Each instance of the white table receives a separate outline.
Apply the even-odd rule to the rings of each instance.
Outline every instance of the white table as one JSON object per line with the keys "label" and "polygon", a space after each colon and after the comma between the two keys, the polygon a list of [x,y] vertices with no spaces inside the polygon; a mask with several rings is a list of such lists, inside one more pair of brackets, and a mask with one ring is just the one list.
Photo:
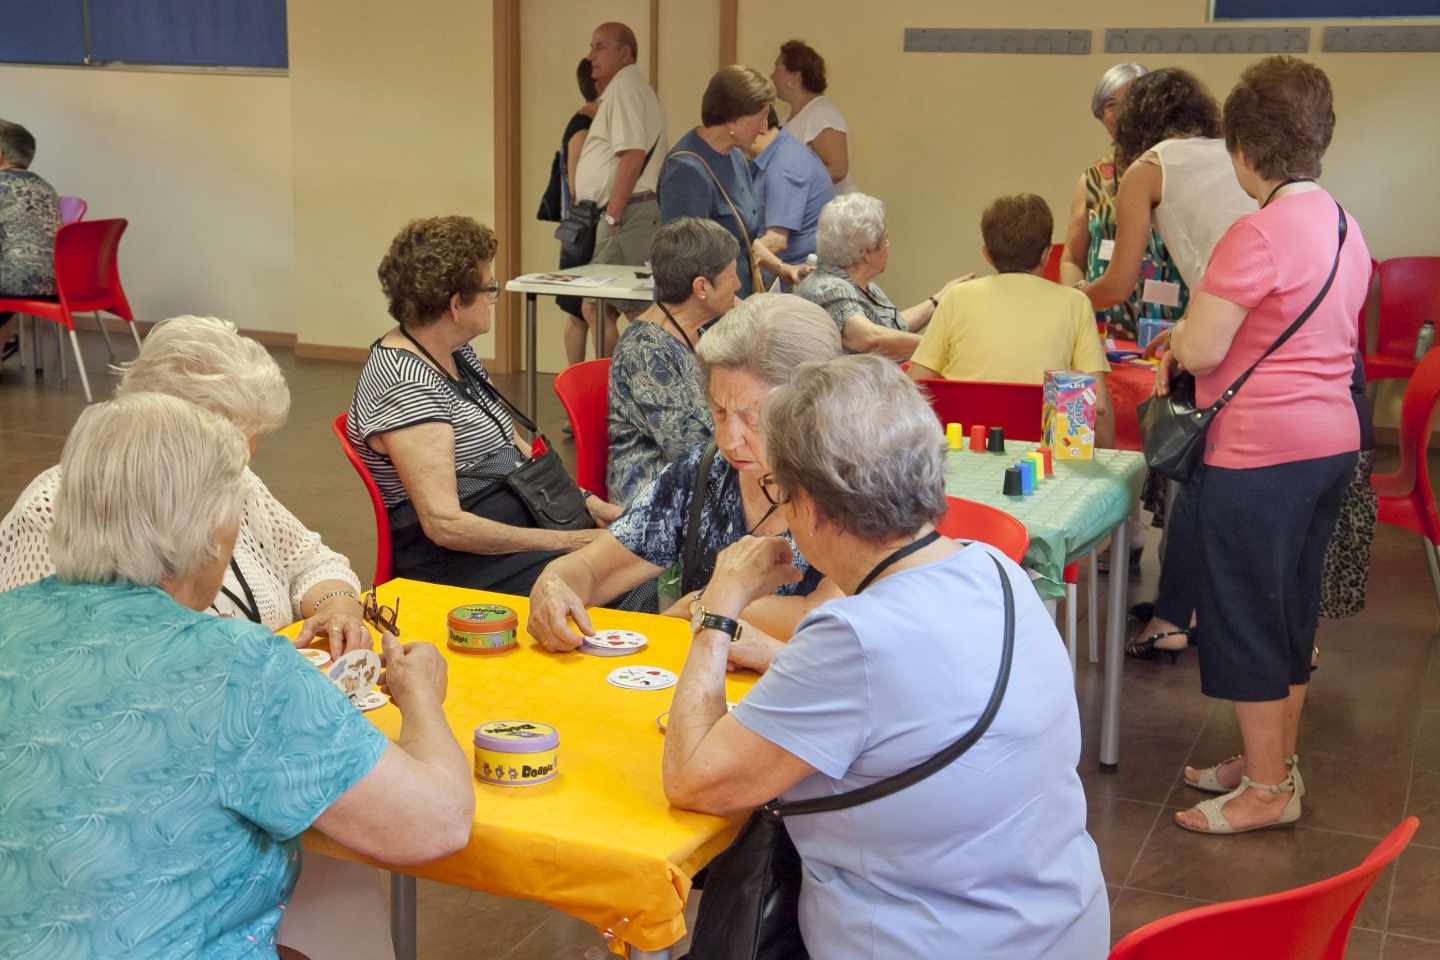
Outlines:
{"label": "white table", "polygon": [[[648,304],[654,301],[653,283],[644,267],[606,264],[589,264],[584,266],[521,276],[506,282],[505,291],[525,294],[525,347],[527,411],[532,418],[538,419],[537,394],[537,323],[536,300],[539,295],[554,296],[572,296],[598,301],[593,332],[596,358],[604,356],[605,311],[608,302],[617,301],[634,304]],[[613,278],[613,282],[601,285],[577,285],[543,279],[554,274]]]}

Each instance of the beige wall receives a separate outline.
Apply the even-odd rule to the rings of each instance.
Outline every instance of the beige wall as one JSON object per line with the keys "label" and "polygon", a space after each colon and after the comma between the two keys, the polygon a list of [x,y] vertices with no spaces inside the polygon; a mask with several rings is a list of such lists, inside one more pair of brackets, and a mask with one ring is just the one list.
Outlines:
{"label": "beige wall", "polygon": [[[1202,0],[1112,0],[1088,7],[1063,0],[1019,0],[1003,5],[958,5],[946,0],[832,0],[818,18],[815,3],[778,4],[741,0],[738,49],[742,62],[768,69],[784,39],[801,36],[826,57],[833,97],[850,126],[851,172],[860,189],[886,200],[892,243],[891,265],[881,283],[904,306],[924,298],[949,277],[982,268],[978,222],[984,206],[997,195],[1026,190],[1044,195],[1057,217],[1056,240],[1063,239],[1063,220],[1071,191],[1082,169],[1108,146],[1103,129],[1089,114],[1089,95],[1104,69],[1123,58],[1102,52],[1105,27],[1204,25]],[[1311,54],[1327,70],[1335,87],[1338,125],[1324,180],[1359,221],[1375,257],[1440,253],[1433,226],[1440,206],[1440,182],[1429,172],[1440,145],[1440,114],[1431,102],[1440,86],[1440,57],[1432,55]],[[1090,28],[1095,52],[1088,56],[909,54],[901,51],[906,26]],[[1195,71],[1221,100],[1252,56],[1140,57],[1149,66],[1178,65]],[[1322,24],[1311,24],[1311,50],[1318,50]]]}
{"label": "beige wall", "polygon": [[35,169],[63,194],[84,197],[89,204],[88,218],[124,217],[130,221],[120,252],[123,283],[138,320],[150,321],[182,313],[220,315],[247,329],[289,332],[296,330],[291,287],[294,254],[294,232],[291,157],[290,80],[285,77],[124,71],[107,69],[0,66],[0,86],[5,92],[4,118],[23,123],[38,139]]}
{"label": "beige wall", "polygon": [[[493,225],[495,209],[493,146],[492,5],[488,0],[460,3],[449,0],[352,0],[346,4],[303,2],[289,4],[290,78],[294,131],[295,298],[299,339],[303,343],[363,348],[390,324],[374,272],[393,235],[409,218],[461,212]],[[475,342],[481,356],[493,356],[493,333]]]}

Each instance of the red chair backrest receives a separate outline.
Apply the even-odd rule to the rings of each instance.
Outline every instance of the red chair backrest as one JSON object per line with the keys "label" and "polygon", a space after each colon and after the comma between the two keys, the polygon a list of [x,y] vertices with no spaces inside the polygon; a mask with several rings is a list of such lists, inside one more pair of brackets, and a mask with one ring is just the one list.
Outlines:
{"label": "red chair backrest", "polygon": [[118,267],[118,246],[129,222],[123,218],[81,221],[62,226],[56,235],[54,258],[56,281],[61,302],[68,313],[107,310],[129,321],[133,321],[133,315],[120,283]]}
{"label": "red chair backrest", "polygon": [[372,475],[347,436],[347,413],[342,413],[332,420],[332,429],[339,441],[343,453],[359,476],[371,500],[374,514],[376,531],[376,558],[373,584],[378,586],[389,581],[393,577],[391,534],[388,515],[382,496]]}
{"label": "red chair backrest", "polygon": [[1029,544],[1028,532],[1023,523],[1001,510],[978,502],[947,496],[947,511],[936,528],[945,537],[961,540],[976,540],[992,545],[1018,564],[1022,561]]}
{"label": "red chair backrest", "polygon": [[609,448],[608,423],[608,379],[610,359],[602,358],[572,365],[561,372],[554,381],[554,389],[570,419],[576,450],[576,483],[602,499],[608,499],[606,474]]}
{"label": "red chair backrest", "polygon": [[1389,259],[1380,263],[1379,310],[1376,352],[1409,357],[1413,354],[1417,334],[1424,321],[1428,319],[1440,324],[1440,257],[1403,257]]}
{"label": "red chair backrest", "polygon": [[1424,500],[1423,521],[1428,528],[1424,533],[1433,543],[1440,543],[1440,521],[1428,473],[1428,447],[1431,433],[1440,410],[1440,349],[1433,349],[1425,355],[1407,384],[1402,403],[1399,444],[1400,464],[1395,474],[1410,497],[1418,495]]}
{"label": "red chair backrest", "polygon": [[1060,265],[1065,247],[1063,243],[1052,244],[1046,259],[1045,267],[1043,273],[1044,278],[1058,283],[1060,279]]}
{"label": "red chair backrest", "polygon": [[918,381],[942,425],[953,422],[962,424],[967,434],[971,427],[978,424],[1003,427],[1007,439],[1036,441],[1041,438],[1043,402],[1043,385],[1033,384],[926,379]]}
{"label": "red chair backrest", "polygon": [[1366,285],[1367,295],[1361,306],[1357,319],[1358,333],[1358,348],[1362,355],[1369,352],[1367,330],[1369,313],[1376,298],[1375,285],[1381,262],[1371,257],[1371,272]]}
{"label": "red chair backrest", "polygon": [[71,196],[59,196],[58,205],[62,225],[69,224],[83,219],[88,209],[88,203],[84,199]]}
{"label": "red chair backrest", "polygon": [[1357,909],[1381,871],[1401,853],[1419,826],[1418,818],[1408,817],[1379,844],[1361,864],[1334,877],[1283,892],[1192,909],[1151,922],[1118,941],[1109,955],[1110,960],[1214,960],[1218,944],[1228,944],[1237,955],[1295,960],[1341,960]]}

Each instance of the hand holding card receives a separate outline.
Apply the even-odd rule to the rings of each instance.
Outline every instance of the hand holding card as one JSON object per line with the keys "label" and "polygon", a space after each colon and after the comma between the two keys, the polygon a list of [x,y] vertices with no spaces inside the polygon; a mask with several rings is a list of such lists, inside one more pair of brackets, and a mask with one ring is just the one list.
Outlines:
{"label": "hand holding card", "polygon": [[446,661],[434,645],[421,642],[402,644],[387,632],[382,637],[384,673],[381,679],[381,688],[392,697],[403,712],[407,713],[428,703],[436,707],[443,704],[447,692],[448,678]]}

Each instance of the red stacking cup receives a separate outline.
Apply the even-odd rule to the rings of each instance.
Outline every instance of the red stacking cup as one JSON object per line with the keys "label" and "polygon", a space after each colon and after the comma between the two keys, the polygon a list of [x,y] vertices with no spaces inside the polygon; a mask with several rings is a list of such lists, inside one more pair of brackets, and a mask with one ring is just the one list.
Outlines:
{"label": "red stacking cup", "polygon": [[970,433],[969,449],[973,452],[985,452],[986,448],[987,427],[981,424],[977,424],[972,426]]}

